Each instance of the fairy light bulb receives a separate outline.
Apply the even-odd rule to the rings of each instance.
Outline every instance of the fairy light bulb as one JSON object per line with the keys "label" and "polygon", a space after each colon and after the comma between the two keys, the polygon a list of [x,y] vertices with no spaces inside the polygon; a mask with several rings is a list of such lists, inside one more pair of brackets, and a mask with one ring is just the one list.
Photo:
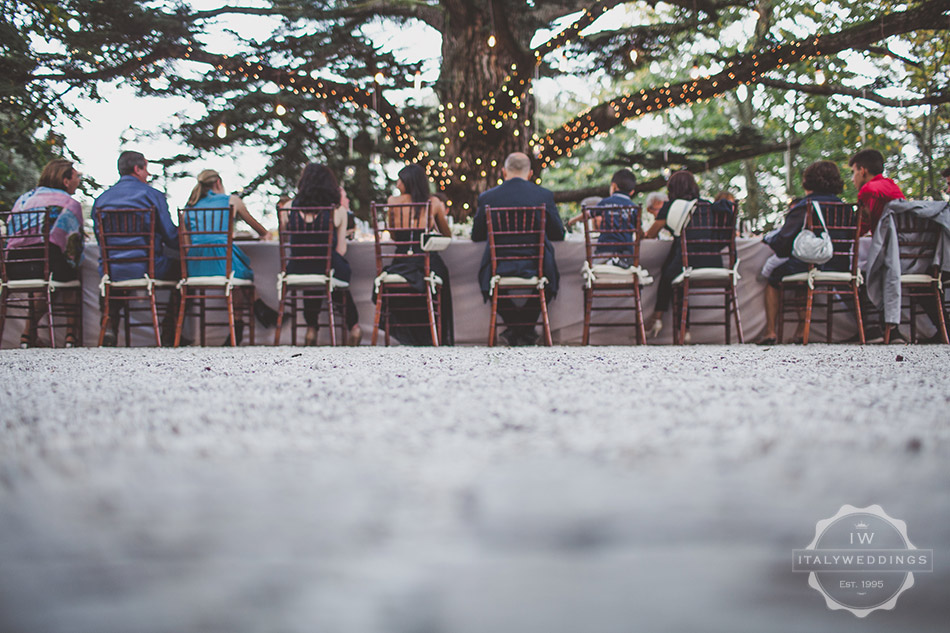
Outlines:
{"label": "fairy light bulb", "polygon": [[376,83],[382,83],[385,77],[382,72],[378,72],[374,75],[374,79]]}
{"label": "fairy light bulb", "polygon": [[823,85],[826,81],[826,76],[822,69],[818,69],[815,74],[815,79],[817,83]]}
{"label": "fairy light bulb", "polygon": [[282,116],[286,113],[286,109],[284,105],[280,103],[278,103],[275,107],[275,112],[278,116]]}
{"label": "fairy light bulb", "polygon": [[637,63],[639,57],[639,53],[637,49],[632,49],[629,54],[632,63]]}
{"label": "fairy light bulb", "polygon": [[228,130],[226,125],[223,121],[219,123],[216,129],[216,134],[219,138],[224,139],[227,135]]}
{"label": "fairy light bulb", "polygon": [[492,48],[496,45],[496,38],[494,34],[491,34],[488,39],[488,43],[487,41],[489,47]]}

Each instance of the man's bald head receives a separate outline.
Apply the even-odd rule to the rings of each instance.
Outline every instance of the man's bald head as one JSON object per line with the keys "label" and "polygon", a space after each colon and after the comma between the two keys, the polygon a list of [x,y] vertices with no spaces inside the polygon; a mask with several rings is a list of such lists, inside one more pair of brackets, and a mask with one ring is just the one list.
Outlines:
{"label": "man's bald head", "polygon": [[515,177],[529,179],[532,174],[531,163],[530,159],[526,154],[519,152],[514,152],[507,157],[504,166],[504,176],[506,180]]}

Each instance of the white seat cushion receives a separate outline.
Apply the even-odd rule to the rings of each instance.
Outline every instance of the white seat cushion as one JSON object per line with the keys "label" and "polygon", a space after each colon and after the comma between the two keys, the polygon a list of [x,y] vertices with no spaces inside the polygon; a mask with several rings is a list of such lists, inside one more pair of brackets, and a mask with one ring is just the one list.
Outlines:
{"label": "white seat cushion", "polygon": [[11,280],[6,284],[8,288],[15,289],[45,288],[47,282],[43,279],[20,279],[16,280]]}
{"label": "white seat cushion", "polygon": [[149,280],[144,278],[133,279],[120,281],[106,281],[105,283],[118,288],[144,288],[148,287],[150,281],[153,287],[174,287],[178,282],[164,280]]}
{"label": "white seat cushion", "polygon": [[[689,280],[695,281],[725,280],[730,278],[734,275],[732,269],[724,268],[693,268],[689,274]],[[683,271],[673,280],[672,285],[682,284],[686,278],[686,271]]]}
{"label": "white seat cushion", "polygon": [[500,277],[496,283],[496,286],[531,286],[535,287],[538,286],[540,279],[536,276],[528,278],[518,277]]}
{"label": "white seat cushion", "polygon": [[[853,280],[850,272],[828,271],[818,271],[812,274],[815,282],[823,282],[848,283]],[[807,283],[809,276],[809,272],[803,272],[785,276],[780,280],[784,283]]]}
{"label": "white seat cushion", "polygon": [[318,274],[288,274],[283,277],[284,282],[289,286],[306,285],[325,285],[329,279],[326,275]]}
{"label": "white seat cushion", "polygon": [[400,283],[408,283],[407,279],[401,275],[389,273],[384,273],[385,276],[381,279],[381,283],[393,284]]}
{"label": "white seat cushion", "polygon": [[937,282],[938,279],[928,274],[902,274],[900,279],[901,283],[914,284],[929,284]]}
{"label": "white seat cushion", "polygon": [[597,264],[591,267],[591,271],[597,276],[604,275],[633,275],[633,269],[614,265],[612,264]]}
{"label": "white seat cushion", "polygon": [[[194,286],[224,286],[228,284],[229,278],[222,276],[196,276],[183,279],[181,283],[185,285]],[[254,281],[235,277],[230,280],[230,285],[235,286],[253,286]]]}

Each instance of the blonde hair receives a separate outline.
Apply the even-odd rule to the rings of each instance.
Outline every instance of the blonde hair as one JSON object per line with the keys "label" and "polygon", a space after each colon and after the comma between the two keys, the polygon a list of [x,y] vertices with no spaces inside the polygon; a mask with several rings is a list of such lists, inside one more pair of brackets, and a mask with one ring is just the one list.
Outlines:
{"label": "blonde hair", "polygon": [[206,169],[199,173],[197,177],[197,184],[193,189],[185,206],[193,206],[206,195],[209,190],[220,180],[220,176],[218,172],[210,169]]}

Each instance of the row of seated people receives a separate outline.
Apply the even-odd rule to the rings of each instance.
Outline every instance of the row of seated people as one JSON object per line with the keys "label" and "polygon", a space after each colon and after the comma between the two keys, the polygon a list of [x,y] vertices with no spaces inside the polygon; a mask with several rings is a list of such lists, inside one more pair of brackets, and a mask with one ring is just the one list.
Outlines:
{"label": "row of seated people", "polygon": [[[59,208],[51,234],[50,266],[54,280],[74,280],[82,246],[81,211],[73,196],[81,176],[68,160],[51,161],[41,176],[38,188],[20,197],[13,211],[49,207]],[[564,239],[564,229],[551,192],[531,182],[531,164],[527,156],[517,152],[506,158],[502,184],[480,195],[472,232],[473,241],[487,240],[486,207],[545,207],[546,217],[543,275],[546,282],[543,294],[547,302],[557,295],[559,276],[551,242]],[[139,152],[123,152],[118,161],[120,180],[97,199],[94,207],[156,208],[156,240],[163,248],[156,249],[153,273],[157,279],[175,281],[181,277],[180,262],[166,253],[178,246],[178,228],[172,223],[164,194],[148,185],[148,163]],[[771,262],[766,300],[768,327],[760,342],[775,343],[780,280],[807,269],[808,265],[790,256],[790,243],[803,227],[807,205],[812,201],[838,201],[843,185],[836,164],[821,160],[807,168],[802,178],[807,197],[792,204],[783,228],[766,240],[783,259]],[[351,269],[345,258],[348,201],[332,172],[323,165],[311,164],[303,169],[295,198],[279,212],[281,229],[298,230],[313,227],[316,217],[297,208],[333,207],[333,277],[348,283]],[[853,157],[851,167],[870,230],[886,202],[902,195],[894,182],[882,177],[884,157],[870,149]],[[389,198],[388,204],[429,203],[425,228],[408,223],[406,228],[450,234],[444,202],[430,192],[428,179],[420,165],[409,165],[398,174],[399,195]],[[656,238],[667,226],[668,215],[678,201],[698,201],[734,219],[734,202],[720,199],[711,204],[700,199],[696,180],[688,171],[679,171],[669,177],[667,199],[653,197],[645,206],[656,218],[643,237]],[[220,209],[218,224],[230,208],[263,237],[268,232],[252,217],[240,197],[227,194],[219,174],[211,169],[202,172],[185,208]],[[539,338],[535,328],[544,305],[539,300],[504,299],[512,290],[501,289],[497,312],[508,327],[500,336],[510,345],[534,344]],[[646,322],[646,330],[654,337],[661,331],[663,314],[669,309],[673,282],[683,271],[679,239],[675,240],[662,267],[654,312]],[[640,210],[631,202],[637,179],[626,168],[613,175],[608,196],[589,212],[596,222],[599,209],[625,207]],[[623,266],[630,261],[628,249],[640,220],[637,215],[620,232],[601,231],[597,251],[614,254],[614,263]],[[525,261],[500,262],[494,271],[487,247],[477,277],[486,301],[491,299],[494,275],[530,277],[533,271],[523,269]],[[442,344],[451,344],[453,328],[448,269],[437,253],[430,253],[431,266],[441,283],[446,300],[440,311]],[[347,288],[333,294],[344,317],[348,344],[358,344],[361,337],[356,306]],[[306,343],[315,344],[322,298],[314,294],[305,299],[303,312],[307,325]],[[230,272],[238,279],[253,279],[249,258],[234,246]],[[178,307],[175,294],[162,325],[162,343],[172,343]],[[145,273],[142,261],[110,271],[115,280],[137,278]],[[418,267],[409,257],[395,273],[424,287]],[[421,328],[405,328],[396,337],[409,343],[424,344],[429,339]],[[693,259],[692,266],[722,267],[722,257],[707,255]],[[222,275],[221,262],[206,262],[218,268],[203,270],[199,261],[189,275]],[[37,275],[37,271],[11,261],[10,277]],[[253,308],[265,323],[278,314],[258,301]],[[105,332],[105,344],[115,344],[118,318],[111,318],[112,329]],[[848,264],[839,256],[820,268],[837,271]],[[29,346],[35,333],[29,322],[20,342]],[[300,262],[291,262],[290,273],[307,273]],[[67,323],[67,345],[75,342],[72,323]],[[230,340],[241,339],[241,324]],[[568,225],[578,222],[584,215],[569,219]],[[215,228],[195,225],[192,230]],[[621,249],[610,243],[628,245]],[[16,226],[7,228],[14,235]]]}

